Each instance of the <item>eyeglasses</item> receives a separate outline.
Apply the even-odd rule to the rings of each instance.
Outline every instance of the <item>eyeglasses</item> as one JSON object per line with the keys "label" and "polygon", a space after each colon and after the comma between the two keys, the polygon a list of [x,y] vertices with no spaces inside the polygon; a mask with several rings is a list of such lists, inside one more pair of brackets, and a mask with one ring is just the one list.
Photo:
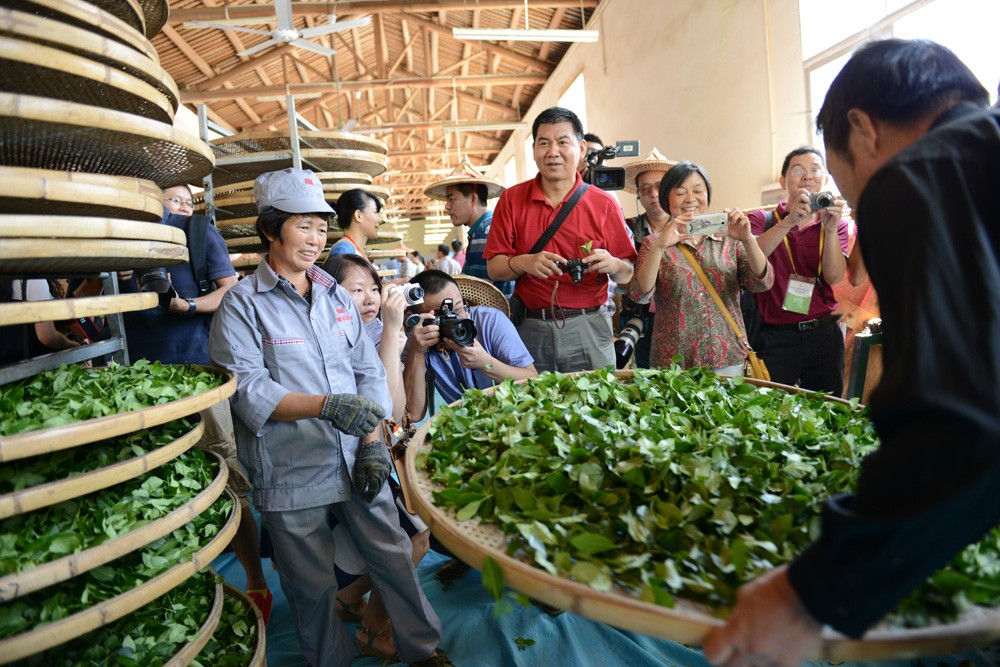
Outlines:
{"label": "eyeglasses", "polygon": [[658,182],[654,184],[649,184],[641,186],[638,190],[639,194],[643,196],[648,196],[659,192],[660,183]]}
{"label": "eyeglasses", "polygon": [[[805,168],[797,166],[789,169],[787,173],[792,176],[799,177],[804,176],[807,172]],[[819,178],[825,175],[825,169],[819,167],[815,167],[808,170],[809,175],[810,174],[814,177]]]}
{"label": "eyeglasses", "polygon": [[164,204],[168,202],[176,206],[180,207],[184,207],[193,209],[194,202],[190,199],[183,199],[176,197],[172,197],[166,198],[166,196],[163,200]]}

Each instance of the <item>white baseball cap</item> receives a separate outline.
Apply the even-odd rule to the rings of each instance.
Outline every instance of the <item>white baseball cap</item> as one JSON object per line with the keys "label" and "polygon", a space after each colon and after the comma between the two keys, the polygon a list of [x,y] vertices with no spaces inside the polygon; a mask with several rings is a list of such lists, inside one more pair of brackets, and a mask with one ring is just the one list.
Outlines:
{"label": "white baseball cap", "polygon": [[312,171],[288,168],[283,170],[264,173],[257,177],[254,184],[254,196],[259,212],[269,206],[283,212],[300,214],[307,213],[334,213],[334,209],[326,201],[321,181]]}

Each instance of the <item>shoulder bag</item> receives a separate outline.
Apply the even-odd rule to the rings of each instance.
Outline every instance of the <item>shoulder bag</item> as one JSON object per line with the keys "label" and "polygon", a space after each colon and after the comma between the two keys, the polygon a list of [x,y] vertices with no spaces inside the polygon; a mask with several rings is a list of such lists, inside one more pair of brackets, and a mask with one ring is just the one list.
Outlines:
{"label": "shoulder bag", "polygon": [[745,376],[762,380],[770,381],[770,376],[765,364],[756,354],[737,324],[716,290],[709,281],[704,271],[700,265],[694,258],[688,248],[678,244],[678,248],[692,267],[739,340],[742,340],[749,350],[744,371]]}

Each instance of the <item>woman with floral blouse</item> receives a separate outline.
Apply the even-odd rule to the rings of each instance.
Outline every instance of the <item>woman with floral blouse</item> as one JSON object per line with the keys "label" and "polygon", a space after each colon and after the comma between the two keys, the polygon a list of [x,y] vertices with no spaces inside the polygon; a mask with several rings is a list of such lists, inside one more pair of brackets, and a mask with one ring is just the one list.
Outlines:
{"label": "woman with floral blouse", "polygon": [[660,183],[659,200],[671,217],[660,233],[647,236],[642,245],[633,278],[629,286],[629,296],[640,304],[655,299],[656,310],[664,316],[657,318],[652,333],[650,367],[670,364],[676,355],[682,367],[707,367],[726,375],[741,375],[748,351],[744,335],[738,338],[678,246],[685,245],[699,264],[736,322],[742,329],[743,322],[739,304],[739,287],[743,286],[754,292],[766,291],[772,286],[774,278],[771,266],[757,244],[746,215],[738,209],[723,209],[728,216],[727,234],[688,236],[688,224],[694,216],[707,213],[711,198],[711,183],[702,166],[686,161],[671,167]]}

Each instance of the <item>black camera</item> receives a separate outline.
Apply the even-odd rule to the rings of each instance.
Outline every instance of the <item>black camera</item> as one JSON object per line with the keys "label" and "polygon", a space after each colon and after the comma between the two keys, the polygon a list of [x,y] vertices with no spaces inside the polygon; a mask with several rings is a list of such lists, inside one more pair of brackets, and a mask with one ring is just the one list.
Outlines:
{"label": "black camera", "polygon": [[404,323],[407,329],[411,329],[422,323],[426,325],[435,324],[439,326],[439,332],[442,339],[449,339],[460,345],[468,347],[472,346],[478,333],[477,329],[472,319],[463,318],[453,311],[453,303],[451,299],[444,299],[437,314],[433,317],[425,317],[421,314],[413,314],[407,317]]}
{"label": "black camera", "polygon": [[588,152],[587,157],[588,170],[586,180],[590,184],[604,190],[620,190],[625,188],[625,169],[620,167],[603,167],[604,161],[618,157],[634,157],[639,155],[639,140],[616,142],[615,146],[609,146],[599,150]]}
{"label": "black camera", "polygon": [[622,369],[627,365],[633,354],[636,345],[639,339],[643,334],[645,326],[645,319],[649,309],[649,304],[640,304],[633,302],[626,297],[623,301],[622,310],[622,319],[626,321],[614,343],[617,370]]}
{"label": "black camera", "polygon": [[573,283],[581,283],[583,279],[583,275],[586,270],[587,266],[583,263],[581,258],[571,258],[566,263],[556,262],[557,266],[564,272],[569,273]]}
{"label": "black camera", "polygon": [[397,289],[401,289],[405,300],[408,306],[416,305],[423,303],[424,291],[422,287],[418,284],[412,283],[408,283],[403,285],[394,286],[391,291],[395,291]]}
{"label": "black camera", "polygon": [[811,211],[817,211],[832,206],[834,202],[834,197],[832,193],[828,191],[814,193],[809,195],[809,203]]}
{"label": "black camera", "polygon": [[146,271],[138,275],[138,284],[140,292],[155,292],[159,294],[167,293],[171,287],[166,268],[157,267]]}

